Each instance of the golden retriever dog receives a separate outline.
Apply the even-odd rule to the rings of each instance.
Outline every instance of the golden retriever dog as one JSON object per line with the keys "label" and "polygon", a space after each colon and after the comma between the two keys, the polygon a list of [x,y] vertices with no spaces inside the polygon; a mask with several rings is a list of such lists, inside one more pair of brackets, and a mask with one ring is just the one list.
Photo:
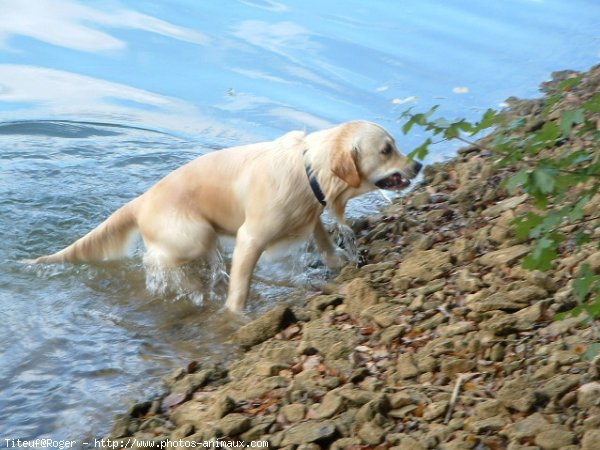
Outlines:
{"label": "golden retriever dog", "polygon": [[293,131],[273,141],[230,148],[203,155],[169,174],[143,194],[120,208],[94,230],[59,252],[35,259],[33,263],[84,262],[108,260],[122,256],[133,232],[140,232],[148,254],[156,262],[169,268],[208,256],[217,249],[218,235],[236,236],[232,261],[228,294],[225,307],[234,312],[243,312],[249,292],[252,275],[258,259],[265,250],[276,245],[305,238],[312,234],[327,265],[336,269],[342,263],[320,219],[321,214],[327,206],[338,222],[344,223],[345,206],[349,199],[379,188],[394,190],[405,188],[421,169],[421,164],[410,160],[399,152],[391,135],[381,127],[370,122],[356,121],[309,134]]}

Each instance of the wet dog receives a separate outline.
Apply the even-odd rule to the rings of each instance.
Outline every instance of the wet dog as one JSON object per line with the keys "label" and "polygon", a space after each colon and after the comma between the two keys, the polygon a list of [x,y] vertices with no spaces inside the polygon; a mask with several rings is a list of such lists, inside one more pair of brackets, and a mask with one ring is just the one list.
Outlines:
{"label": "wet dog", "polygon": [[384,128],[369,122],[357,121],[345,123],[333,128],[308,134],[295,130],[273,141],[230,148],[206,154],[172,172],[143,194],[120,208],[94,230],[59,252],[32,260],[37,263],[72,262],[89,262],[113,259],[122,256],[132,235],[137,232],[141,234],[149,257],[154,263],[168,267],[178,266],[208,256],[216,250],[219,235],[236,236],[226,308],[239,313],[245,306],[255,265],[262,253],[270,247],[307,238],[311,233],[328,266],[335,268],[343,263],[331,242],[320,218],[326,206],[339,222],[343,223],[346,203],[350,199],[378,188],[396,190],[404,189],[421,168],[421,164],[408,159],[398,151],[394,139]]}

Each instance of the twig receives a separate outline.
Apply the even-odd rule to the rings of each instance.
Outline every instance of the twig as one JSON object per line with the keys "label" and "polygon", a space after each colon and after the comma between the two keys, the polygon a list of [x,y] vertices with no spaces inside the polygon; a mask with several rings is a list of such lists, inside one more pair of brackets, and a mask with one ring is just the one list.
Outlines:
{"label": "twig", "polygon": [[444,424],[448,424],[452,415],[454,409],[456,405],[461,388],[464,382],[475,376],[481,374],[478,372],[473,373],[465,373],[459,374],[455,384],[445,417]]}

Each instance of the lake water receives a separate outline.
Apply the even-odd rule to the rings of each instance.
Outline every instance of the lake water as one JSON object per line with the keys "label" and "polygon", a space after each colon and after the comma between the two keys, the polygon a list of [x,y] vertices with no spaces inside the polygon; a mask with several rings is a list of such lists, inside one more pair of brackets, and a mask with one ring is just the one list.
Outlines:
{"label": "lake water", "polygon": [[[201,154],[232,145],[271,139],[291,129],[313,130],[354,119],[374,120],[388,128],[406,151],[419,143],[418,134],[403,138],[396,118],[411,105],[423,110],[439,103],[441,116],[475,118],[489,107],[497,107],[509,96],[532,97],[553,70],[585,69],[598,62],[600,55],[600,4],[595,0],[413,1],[279,2],[267,0],[213,1],[155,1],[0,0],[0,303],[0,448],[7,439],[48,437],[81,440],[106,433],[113,416],[135,401],[160,390],[158,379],[175,367],[232,351],[224,342],[236,326],[219,313],[225,290],[224,282],[213,283],[205,270],[190,269],[204,287],[195,292],[150,293],[139,254],[119,263],[78,266],[29,266],[19,260],[56,251],[91,229],[120,205],[138,195],[171,170]],[[250,314],[257,314],[275,305],[278,299],[325,276],[321,268],[308,269],[306,252],[300,249],[278,261],[262,261],[254,282]],[[377,195],[352,203],[351,216],[374,210],[379,200]],[[456,148],[440,145],[427,162],[450,157]]]}

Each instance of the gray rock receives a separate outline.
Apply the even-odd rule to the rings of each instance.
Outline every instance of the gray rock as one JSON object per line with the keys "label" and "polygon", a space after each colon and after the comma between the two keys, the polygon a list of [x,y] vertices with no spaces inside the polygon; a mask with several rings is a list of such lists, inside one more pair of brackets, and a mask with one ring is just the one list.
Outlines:
{"label": "gray rock", "polygon": [[475,406],[474,411],[474,417],[480,420],[486,419],[497,416],[503,416],[508,414],[508,412],[501,402],[496,399],[491,399],[480,403]]}
{"label": "gray rock", "polygon": [[419,370],[415,362],[413,353],[406,353],[399,356],[397,362],[396,369],[397,373],[400,378],[405,379],[415,377],[419,374]]}
{"label": "gray rock", "polygon": [[532,409],[532,408],[537,401],[537,397],[532,387],[528,378],[524,376],[521,376],[513,380],[506,382],[502,388],[498,391],[497,398],[504,406],[522,412],[527,412]]}
{"label": "gray rock", "polygon": [[423,419],[427,421],[431,421],[436,419],[442,416],[446,411],[450,402],[443,400],[441,401],[435,402],[428,405],[423,413]]}
{"label": "gray rock", "polygon": [[479,262],[484,265],[490,267],[506,265],[509,265],[515,262],[530,251],[530,247],[528,245],[520,244],[511,247],[491,252],[484,255],[479,258]]}
{"label": "gray rock", "polygon": [[369,445],[377,445],[381,443],[385,438],[385,430],[375,423],[371,422],[372,423],[366,423],[361,426],[357,434],[360,439],[364,442]]}
{"label": "gray rock", "polygon": [[443,337],[449,337],[453,336],[466,334],[477,329],[477,327],[475,323],[471,321],[460,321],[448,325],[439,327],[437,330],[438,334]]}
{"label": "gray rock", "polygon": [[249,418],[241,414],[237,413],[233,413],[225,416],[217,422],[217,426],[222,432],[226,436],[232,437],[237,436],[246,431],[250,428],[251,422]]}
{"label": "gray rock", "polygon": [[343,404],[343,398],[339,396],[336,391],[329,391],[323,398],[320,405],[316,409],[311,412],[311,417],[317,419],[324,419],[329,418],[335,415],[341,408]]}
{"label": "gray rock", "polygon": [[281,407],[280,411],[286,420],[291,423],[298,422],[304,418],[306,411],[305,405],[298,403],[293,403],[291,404],[285,405]]}
{"label": "gray rock", "polygon": [[399,449],[397,450],[426,450],[427,448],[414,438],[409,436],[406,436],[401,439],[399,444],[397,448]]}
{"label": "gray rock", "polygon": [[224,416],[230,412],[236,407],[236,403],[232,398],[227,395],[223,395],[216,399],[210,411],[212,416],[218,419],[222,418]]}
{"label": "gray rock", "polygon": [[598,444],[600,441],[600,429],[596,429],[594,430],[589,430],[584,433],[581,443],[582,445],[582,450],[598,450]]}
{"label": "gray rock", "polygon": [[575,440],[575,435],[574,433],[564,429],[558,429],[554,429],[546,430],[536,435],[534,442],[543,450],[558,450],[562,447],[572,444]]}
{"label": "gray rock", "polygon": [[431,281],[440,277],[446,272],[452,268],[452,264],[450,261],[450,254],[436,249],[422,251],[418,251],[411,254],[400,263],[400,267],[396,272],[396,277],[408,277],[420,281]]}
{"label": "gray rock", "polygon": [[287,326],[296,321],[294,314],[288,306],[280,305],[269,311],[257,319],[241,327],[232,337],[233,342],[245,348],[251,347],[272,337]]}
{"label": "gray rock", "polygon": [[580,408],[589,408],[600,405],[600,383],[596,382],[592,382],[582,385],[577,391],[577,406]]}
{"label": "gray rock", "polygon": [[574,387],[578,385],[580,381],[580,376],[578,375],[564,374],[553,377],[540,387],[536,389],[538,396],[552,400],[556,400]]}
{"label": "gray rock", "polygon": [[284,432],[283,438],[281,442],[281,446],[292,445],[299,445],[304,443],[319,442],[325,441],[333,439],[336,434],[336,430],[335,423],[331,420],[310,420],[312,421],[301,422],[292,426]]}
{"label": "gray rock", "polygon": [[373,290],[364,278],[355,278],[344,286],[342,289],[346,296],[344,302],[348,308],[348,312],[353,316],[358,317],[362,311],[378,302],[378,297],[376,291]]}
{"label": "gray rock", "polygon": [[499,416],[495,416],[484,419],[472,421],[467,423],[465,427],[468,431],[471,431],[476,434],[496,433],[497,432],[504,428],[508,421],[507,417]]}

